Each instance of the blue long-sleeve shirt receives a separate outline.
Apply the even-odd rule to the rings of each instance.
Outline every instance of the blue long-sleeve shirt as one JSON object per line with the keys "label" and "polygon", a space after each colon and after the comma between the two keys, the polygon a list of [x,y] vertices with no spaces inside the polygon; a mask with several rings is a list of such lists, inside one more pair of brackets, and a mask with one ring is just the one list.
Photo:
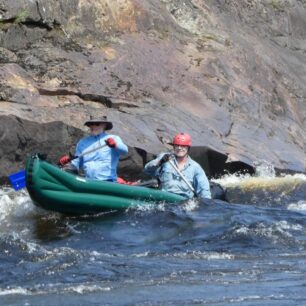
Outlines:
{"label": "blue long-sleeve shirt", "polygon": [[[211,198],[210,185],[206,175],[204,171],[198,163],[193,160],[189,157],[183,169],[180,170],[182,174],[187,180],[195,190],[195,194],[172,166],[169,162],[164,163],[160,168],[158,165],[158,163],[165,153],[162,153],[155,159],[151,161],[145,165],[144,172],[154,177],[158,177],[161,182],[161,189],[170,192],[183,196],[187,198],[193,198],[195,195],[200,198]],[[177,165],[175,160],[172,161]]]}
{"label": "blue long-sleeve shirt", "polygon": [[88,136],[81,139],[78,143],[76,147],[75,155],[78,156],[83,153],[98,147],[105,145],[105,140],[111,137],[115,140],[117,144],[116,148],[111,148],[106,146],[72,161],[72,164],[78,171],[82,168],[86,177],[91,179],[113,181],[117,181],[117,168],[119,161],[119,156],[128,153],[128,149],[119,136],[114,135],[110,135],[104,132],[100,134],[95,136]]}

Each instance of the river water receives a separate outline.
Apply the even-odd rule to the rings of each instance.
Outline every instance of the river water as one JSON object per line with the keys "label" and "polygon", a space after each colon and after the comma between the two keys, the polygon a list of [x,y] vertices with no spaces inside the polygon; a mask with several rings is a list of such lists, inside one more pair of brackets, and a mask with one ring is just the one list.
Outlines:
{"label": "river water", "polygon": [[227,176],[217,181],[228,188],[230,203],[219,201],[187,202],[182,206],[157,204],[118,213],[114,212],[95,216],[69,217],[45,211],[34,206],[25,190],[16,192],[6,187],[0,188],[0,305],[7,305],[288,305],[306,305],[306,175],[285,176],[278,178],[264,175],[252,178],[245,176]]}

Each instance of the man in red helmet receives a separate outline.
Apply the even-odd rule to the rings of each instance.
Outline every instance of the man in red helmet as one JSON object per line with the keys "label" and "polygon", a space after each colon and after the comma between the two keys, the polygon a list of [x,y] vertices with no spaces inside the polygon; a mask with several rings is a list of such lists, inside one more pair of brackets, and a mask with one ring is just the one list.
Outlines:
{"label": "man in red helmet", "polygon": [[186,133],[181,133],[174,136],[172,143],[173,147],[173,153],[162,153],[155,159],[145,165],[144,172],[159,179],[161,183],[161,189],[170,192],[181,195],[187,198],[199,197],[200,198],[211,198],[210,185],[206,175],[204,171],[199,164],[190,158],[189,151],[192,144],[191,136]]}

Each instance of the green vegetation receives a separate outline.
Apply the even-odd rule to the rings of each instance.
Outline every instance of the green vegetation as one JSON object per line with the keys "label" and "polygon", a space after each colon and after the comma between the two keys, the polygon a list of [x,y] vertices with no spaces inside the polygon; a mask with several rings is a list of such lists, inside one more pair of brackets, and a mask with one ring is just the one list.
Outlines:
{"label": "green vegetation", "polygon": [[29,15],[28,11],[24,10],[23,10],[15,17],[7,19],[1,19],[0,17],[0,29],[2,29],[6,27],[10,24],[14,23],[17,24],[25,22]]}
{"label": "green vegetation", "polygon": [[284,11],[285,7],[284,9],[284,3],[280,0],[271,0],[271,2],[270,3],[273,8],[280,11]]}
{"label": "green vegetation", "polygon": [[212,34],[206,34],[202,36],[204,37],[203,38],[206,40],[212,40],[218,42],[218,37],[216,35]]}
{"label": "green vegetation", "polygon": [[29,15],[28,11],[24,10],[20,12],[15,18],[14,22],[19,24],[20,23],[26,22],[25,21]]}

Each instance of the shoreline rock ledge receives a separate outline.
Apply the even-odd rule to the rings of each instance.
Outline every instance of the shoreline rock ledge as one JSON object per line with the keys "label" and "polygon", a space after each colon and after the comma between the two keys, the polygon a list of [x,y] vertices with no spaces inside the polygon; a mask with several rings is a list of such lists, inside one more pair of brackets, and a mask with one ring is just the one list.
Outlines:
{"label": "shoreline rock ledge", "polygon": [[246,171],[254,174],[254,165],[266,161],[279,172],[305,172],[306,158],[306,3],[299,1],[265,1],[261,0],[243,1],[179,1],[171,0],[159,1],[143,0],[110,1],[58,0],[20,1],[0,0],[0,146],[1,150],[0,181],[5,183],[8,175],[23,168],[26,157],[35,152],[48,153],[49,160],[56,162],[59,156],[73,150],[75,142],[87,132],[82,125],[89,115],[99,113],[108,115],[114,123],[114,133],[119,134],[130,147],[130,154],[120,162],[120,173],[132,176],[140,175],[144,163],[158,153],[169,149],[168,142],[176,132],[189,132],[193,138],[192,156],[201,163],[211,178],[229,172]]}

